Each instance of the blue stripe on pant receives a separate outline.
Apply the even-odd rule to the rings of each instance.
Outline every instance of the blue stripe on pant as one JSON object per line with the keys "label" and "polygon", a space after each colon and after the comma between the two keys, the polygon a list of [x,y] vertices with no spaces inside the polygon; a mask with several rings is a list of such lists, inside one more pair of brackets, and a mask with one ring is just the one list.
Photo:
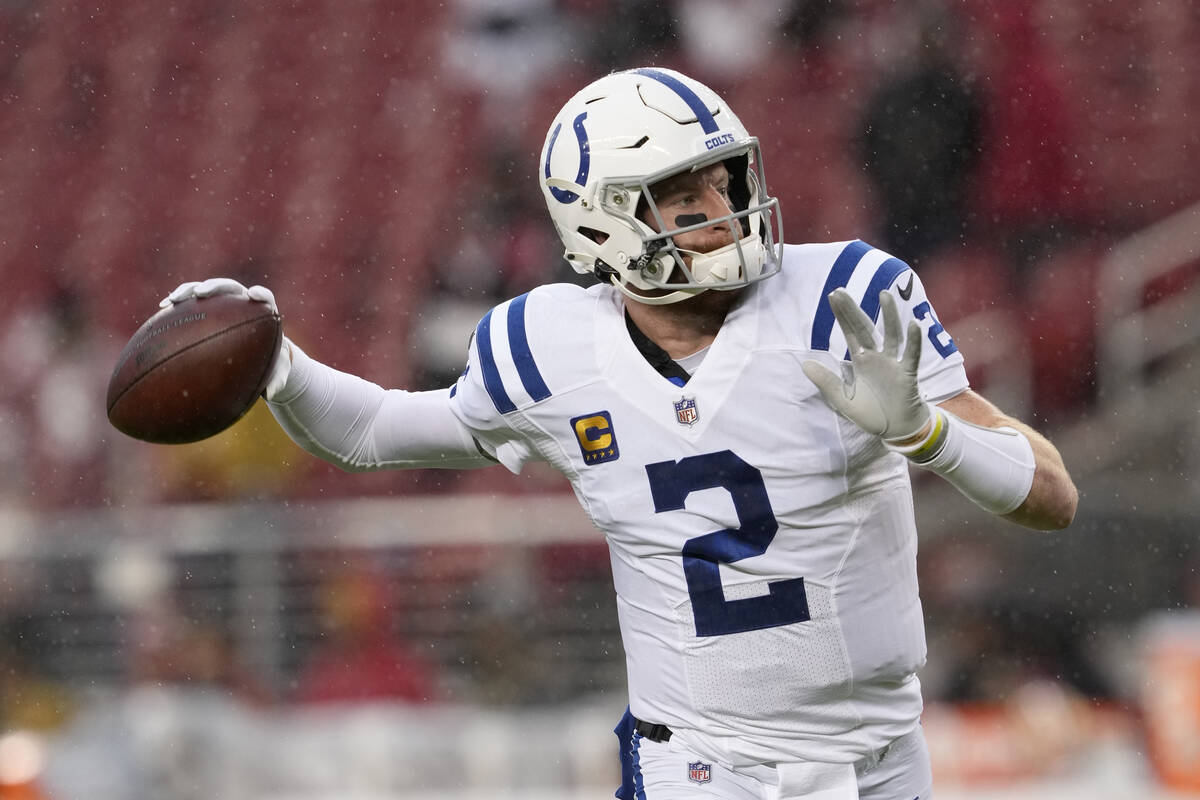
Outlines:
{"label": "blue stripe on pant", "polygon": [[614,729],[619,743],[619,751],[622,775],[621,784],[614,796],[619,800],[646,800],[639,751],[641,735],[635,732],[635,719],[628,708]]}

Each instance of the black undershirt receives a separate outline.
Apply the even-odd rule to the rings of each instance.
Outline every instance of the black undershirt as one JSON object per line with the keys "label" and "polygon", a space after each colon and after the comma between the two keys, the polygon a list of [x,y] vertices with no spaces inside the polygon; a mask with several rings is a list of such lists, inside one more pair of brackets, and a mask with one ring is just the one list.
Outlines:
{"label": "black undershirt", "polygon": [[668,353],[655,343],[638,328],[627,311],[624,316],[627,329],[637,349],[653,368],[669,380],[681,386],[686,384],[690,377],[689,373],[670,357]]}

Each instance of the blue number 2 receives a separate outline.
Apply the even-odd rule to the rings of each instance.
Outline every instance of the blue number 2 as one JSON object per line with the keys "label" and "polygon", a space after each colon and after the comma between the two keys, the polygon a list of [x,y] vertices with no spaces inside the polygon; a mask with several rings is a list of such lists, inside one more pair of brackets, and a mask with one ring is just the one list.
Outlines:
{"label": "blue number 2", "polygon": [[682,550],[683,566],[692,605],[697,636],[717,636],[802,622],[810,619],[803,577],[768,583],[769,594],[734,600],[725,600],[718,565],[764,554],[778,531],[778,524],[770,504],[761,472],[728,450],[646,465],[656,514],[684,509],[686,499],[692,492],[719,487],[730,493],[739,524],[737,529],[723,529],[687,540]]}
{"label": "blue number 2", "polygon": [[[927,315],[931,321],[927,335],[935,349],[944,359],[959,349],[933,312],[930,305],[927,301],[919,304],[913,309],[914,316],[919,320],[924,320]],[[941,341],[941,337],[942,333],[946,333],[946,342]]]}

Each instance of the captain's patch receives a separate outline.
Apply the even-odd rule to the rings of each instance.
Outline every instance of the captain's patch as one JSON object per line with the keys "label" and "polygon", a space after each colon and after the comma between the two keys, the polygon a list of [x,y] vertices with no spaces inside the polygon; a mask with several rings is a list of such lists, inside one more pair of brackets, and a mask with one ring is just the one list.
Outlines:
{"label": "captain's patch", "polygon": [[606,411],[599,411],[574,418],[570,422],[577,440],[580,446],[583,459],[586,465],[598,464],[618,459],[620,454],[610,414]]}

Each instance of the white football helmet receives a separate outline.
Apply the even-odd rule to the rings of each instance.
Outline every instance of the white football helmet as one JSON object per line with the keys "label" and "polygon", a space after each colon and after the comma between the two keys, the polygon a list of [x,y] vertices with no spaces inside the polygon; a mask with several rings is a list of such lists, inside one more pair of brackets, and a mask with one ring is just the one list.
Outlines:
{"label": "white football helmet", "polygon": [[[552,123],[542,151],[540,181],[552,219],[565,246],[565,257],[577,272],[609,281],[638,302],[657,304],[675,303],[708,289],[735,289],[773,275],[780,270],[783,234],[777,199],[766,195],[760,147],[725,102],[708,87],[678,72],[657,68],[641,68],[610,74],[590,84],[569,100]],[[730,195],[734,211],[726,216],[683,227],[668,227],[651,197],[648,187],[670,176],[707,167],[723,161],[731,174]],[[679,249],[673,236],[735,219],[743,234],[730,244],[707,254]],[[662,232],[657,232],[638,217],[639,208],[649,210]]]}

